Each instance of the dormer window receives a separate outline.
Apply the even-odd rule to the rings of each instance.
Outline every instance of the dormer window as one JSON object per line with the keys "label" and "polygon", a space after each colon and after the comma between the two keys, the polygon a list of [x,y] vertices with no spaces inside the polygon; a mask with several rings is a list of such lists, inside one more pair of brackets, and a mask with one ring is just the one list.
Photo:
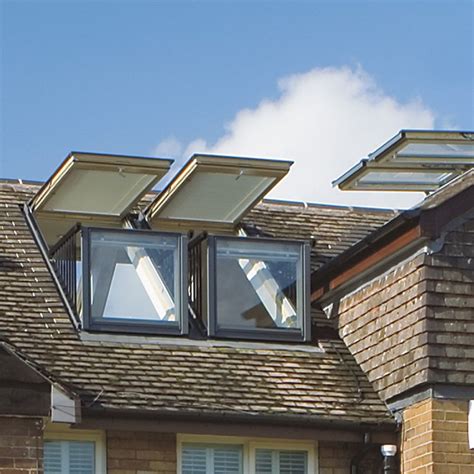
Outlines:
{"label": "dormer window", "polygon": [[309,246],[303,242],[287,241],[241,237],[224,237],[210,236],[208,240],[208,322],[210,335],[220,337],[286,340],[290,341],[305,340],[309,337],[309,277]]}
{"label": "dormer window", "polygon": [[181,234],[144,231],[133,229],[111,229],[83,227],[72,231],[52,249],[52,259],[59,277],[67,293],[71,304],[82,321],[84,328],[88,330],[168,334],[187,334],[187,238]]}
{"label": "dormer window", "polygon": [[153,232],[133,230],[112,230],[85,228],[82,236],[84,279],[83,285],[84,305],[82,311],[85,328],[100,330],[154,331],[177,334],[186,332],[187,294],[184,282],[186,277],[186,238],[179,234]]}
{"label": "dormer window", "polygon": [[[191,323],[193,336],[203,337],[288,341],[306,341],[310,339],[309,311],[309,246],[304,242],[238,237],[241,219],[274,186],[288,173],[292,162],[206,155],[194,155],[170,183],[147,205],[139,199],[166,173],[171,163],[167,160],[72,152],[29,204],[29,210],[34,214],[69,308],[85,330],[94,331],[175,335],[187,334]],[[190,244],[184,234],[195,236]]]}

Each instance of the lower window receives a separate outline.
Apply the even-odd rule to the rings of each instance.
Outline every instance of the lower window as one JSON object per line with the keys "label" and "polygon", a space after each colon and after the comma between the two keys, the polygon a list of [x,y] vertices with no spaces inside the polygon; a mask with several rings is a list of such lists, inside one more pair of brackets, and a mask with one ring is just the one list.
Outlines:
{"label": "lower window", "polygon": [[44,444],[44,470],[45,474],[59,474],[63,473],[76,474],[95,474],[95,443],[91,441],[77,441],[55,440],[47,440]]}
{"label": "lower window", "polygon": [[227,437],[223,438],[195,437],[183,436],[179,444],[180,474],[307,474],[317,472],[315,466],[315,447],[313,443],[295,441],[267,440],[255,440]]}
{"label": "lower window", "polygon": [[44,474],[106,474],[105,455],[105,436],[103,432],[92,431],[74,430],[65,427],[53,425],[48,425],[45,431],[44,438]]}

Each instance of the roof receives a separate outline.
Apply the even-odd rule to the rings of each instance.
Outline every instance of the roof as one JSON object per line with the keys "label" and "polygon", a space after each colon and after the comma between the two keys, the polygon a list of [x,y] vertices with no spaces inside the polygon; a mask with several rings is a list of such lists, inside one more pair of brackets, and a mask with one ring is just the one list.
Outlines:
{"label": "roof", "polygon": [[[132,412],[143,410],[159,413],[202,414],[206,413],[257,416],[300,417],[304,420],[380,424],[394,424],[393,419],[344,345],[337,337],[322,339],[313,347],[282,346],[273,344],[196,342],[192,344],[177,338],[155,340],[145,337],[81,338],[71,322],[52,278],[24,218],[20,205],[26,202],[38,187],[32,185],[0,183],[0,338],[6,340],[22,358],[32,361],[53,381],[57,381],[81,397],[85,409],[116,409]],[[393,214],[382,211],[364,211],[345,208],[266,202],[255,209],[245,222],[273,235],[285,237],[316,238],[316,264],[330,258],[381,224]]]}
{"label": "roof", "polygon": [[[322,293],[313,290],[328,285],[329,280],[345,272],[350,266],[355,266],[368,257],[374,257],[375,252],[379,251],[385,247],[387,251],[385,256],[379,260],[394,258],[395,252],[394,248],[390,248],[390,244],[403,237],[403,233],[412,233],[411,240],[403,242],[403,246],[406,247],[415,241],[433,239],[439,236],[445,226],[457,216],[472,210],[474,199],[474,168],[464,173],[427,196],[424,200],[412,208],[399,213],[390,220],[379,226],[351,246],[347,247],[315,271],[312,275],[313,299],[321,298]],[[374,268],[375,259],[368,263],[369,268]],[[355,272],[354,277],[362,277],[362,272]]]}

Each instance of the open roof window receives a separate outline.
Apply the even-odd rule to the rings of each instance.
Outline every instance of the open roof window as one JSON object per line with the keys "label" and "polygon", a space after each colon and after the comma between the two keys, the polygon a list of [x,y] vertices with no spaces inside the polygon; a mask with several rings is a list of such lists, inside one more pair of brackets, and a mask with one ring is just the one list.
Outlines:
{"label": "open roof window", "polygon": [[210,337],[225,338],[298,341],[309,340],[310,336],[309,319],[309,245],[304,242],[242,237],[226,237],[210,236],[205,240],[191,244],[189,261],[190,271],[190,304],[194,311],[204,318]]}
{"label": "open roof window", "polygon": [[190,160],[149,207],[145,212],[146,217],[153,227],[160,222],[181,222],[203,224],[215,224],[234,227],[247,212],[274,186],[287,174],[292,163],[287,161],[229,157],[210,155],[194,155]]}
{"label": "open roof window", "polygon": [[186,267],[187,257],[186,238],[179,234],[132,230],[114,230],[83,227],[69,233],[51,252],[53,263],[71,304],[75,308],[83,323],[84,329],[129,332],[150,332],[166,334],[182,334],[187,332],[187,274]]}
{"label": "open roof window", "polygon": [[334,182],[342,190],[416,191],[431,192],[447,183],[474,166],[474,133],[470,132],[413,131],[404,130],[386,143],[348,171]]}
{"label": "open roof window", "polygon": [[120,228],[122,220],[138,202],[143,195],[152,189],[155,184],[167,173],[173,160],[103,154],[72,152],[42,187],[31,201],[30,206],[35,215],[48,244],[53,244],[77,221]]}

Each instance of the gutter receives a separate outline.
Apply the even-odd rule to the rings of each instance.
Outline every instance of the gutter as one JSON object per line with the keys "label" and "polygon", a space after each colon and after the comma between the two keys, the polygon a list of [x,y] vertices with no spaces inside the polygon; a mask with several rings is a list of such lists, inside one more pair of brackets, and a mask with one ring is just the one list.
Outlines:
{"label": "gutter", "polygon": [[173,422],[184,421],[182,422],[217,423],[221,424],[230,423],[247,423],[251,425],[259,424],[272,426],[281,425],[285,426],[341,430],[356,432],[384,432],[397,433],[398,425],[395,419],[391,420],[387,415],[387,421],[374,422],[352,421],[342,421],[338,419],[322,419],[318,416],[269,414],[256,414],[223,412],[219,413],[206,411],[178,411],[162,409],[155,410],[137,409],[109,408],[102,406],[85,407],[83,411],[84,417],[92,416],[116,420],[120,417],[124,419],[142,419],[155,423],[159,420]]}
{"label": "gutter", "polygon": [[[474,187],[473,182],[474,172],[468,172],[458,179],[455,184],[462,186],[461,190],[433,207],[433,203],[440,196],[435,193],[429,196],[419,207],[405,211],[333,259],[311,275],[311,285],[312,291],[311,302],[318,300],[325,294],[362,275],[363,270],[373,269],[390,258],[396,256],[397,252],[410,250],[415,243],[421,244],[426,241],[437,238],[445,227],[457,216],[467,213],[474,208]],[[350,275],[351,270],[356,275]],[[449,192],[447,187],[444,192]],[[365,269],[359,268],[365,265]]]}

